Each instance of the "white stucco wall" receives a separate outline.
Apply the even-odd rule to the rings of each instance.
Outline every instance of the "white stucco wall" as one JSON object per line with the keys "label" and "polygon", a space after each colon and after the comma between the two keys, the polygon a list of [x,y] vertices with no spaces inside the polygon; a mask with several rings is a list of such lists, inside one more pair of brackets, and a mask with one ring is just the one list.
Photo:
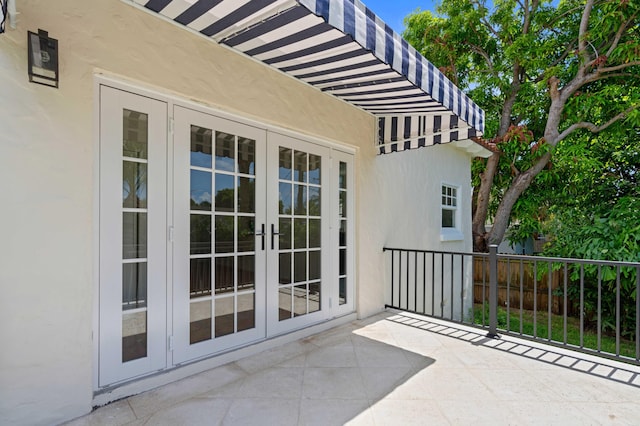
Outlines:
{"label": "white stucco wall", "polygon": [[[374,169],[364,174],[371,180],[361,185],[364,193],[359,197],[362,206],[376,205],[377,209],[361,213],[359,217],[361,228],[366,235],[360,238],[361,244],[379,248],[377,252],[368,255],[368,259],[361,259],[360,282],[373,283],[381,288],[361,287],[363,304],[361,314],[366,315],[368,308],[384,304],[384,295],[389,293],[390,271],[390,254],[383,255],[381,247],[461,252],[472,252],[471,227],[471,175],[470,158],[467,153],[450,145],[438,145],[430,147],[378,156],[370,166]],[[459,186],[460,229],[465,239],[454,241],[441,241],[441,187],[443,183]],[[455,311],[459,311],[458,288],[453,302]],[[365,229],[381,231],[366,233]],[[467,290],[465,297],[472,294]],[[444,280],[450,282],[447,275]]]}
{"label": "white stucco wall", "polygon": [[[0,385],[0,423],[52,424],[81,415],[91,410],[94,371],[92,333],[94,329],[95,189],[94,91],[94,74],[103,73],[149,88],[201,102],[237,115],[356,147],[357,195],[357,253],[358,313],[363,318],[384,308],[384,257],[381,247],[389,245],[423,248],[438,248],[439,218],[427,213],[437,204],[441,179],[465,185],[469,162],[465,155],[450,147],[437,147],[379,157],[373,145],[376,124],[373,117],[265,66],[136,9],[119,0],[19,0],[18,28],[0,35],[0,179],[1,221],[3,229],[0,247]],[[60,42],[60,90],[27,82],[27,30],[45,29]],[[446,243],[446,247],[457,250],[470,249],[470,240],[463,243]]]}

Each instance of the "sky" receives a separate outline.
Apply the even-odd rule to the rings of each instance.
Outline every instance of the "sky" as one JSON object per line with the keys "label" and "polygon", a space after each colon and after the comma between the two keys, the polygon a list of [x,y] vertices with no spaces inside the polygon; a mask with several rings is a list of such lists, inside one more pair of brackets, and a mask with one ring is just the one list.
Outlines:
{"label": "sky", "polygon": [[365,5],[398,33],[402,33],[404,28],[403,21],[404,17],[418,8],[422,10],[429,10],[434,11],[439,1],[435,0],[362,0]]}

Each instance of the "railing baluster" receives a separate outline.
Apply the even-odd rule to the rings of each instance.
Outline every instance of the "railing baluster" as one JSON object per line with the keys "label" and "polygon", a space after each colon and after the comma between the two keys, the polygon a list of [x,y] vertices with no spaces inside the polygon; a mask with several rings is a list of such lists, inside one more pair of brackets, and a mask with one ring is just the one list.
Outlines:
{"label": "railing baluster", "polygon": [[620,309],[621,311],[620,303],[621,279],[620,281],[621,268],[619,264],[616,269],[616,356],[620,356],[620,336],[621,332],[620,327],[620,320],[621,316]]}
{"label": "railing baluster", "polygon": [[519,317],[520,323],[519,332],[521,336],[523,333],[523,312],[524,308],[523,304],[524,294],[524,265],[522,257],[520,260],[520,306]]}
{"label": "railing baluster", "polygon": [[460,321],[464,323],[464,283],[465,285],[464,278],[465,277],[464,270],[464,255],[461,255],[461,281],[460,290],[461,312]]}
{"label": "railing baluster", "polygon": [[407,310],[409,310],[409,294],[410,276],[410,272],[409,268],[410,264],[410,251],[407,251],[406,254],[406,293],[405,297],[406,301],[405,305]]}
{"label": "railing baluster", "polygon": [[640,361],[640,266],[636,268],[636,328],[635,332],[636,348],[636,355],[635,357],[636,361]]}
{"label": "railing baluster", "polygon": [[417,304],[418,295],[417,290],[418,286],[417,285],[418,280],[417,277],[417,269],[418,271],[417,263],[418,265],[417,256],[418,256],[417,252],[414,252],[414,311],[418,313]]}
{"label": "railing baluster", "polygon": [[485,315],[486,307],[485,309],[487,297],[486,292],[486,267],[485,265],[486,259],[483,255],[482,260],[482,323],[483,327],[487,325]]}
{"label": "railing baluster", "polygon": [[435,318],[436,314],[436,292],[435,294],[437,284],[436,281],[436,252],[432,253],[432,267],[431,271],[432,279],[432,286],[431,284],[432,292],[432,314]]}
{"label": "railing baluster", "polygon": [[601,304],[602,298],[601,283],[602,285],[602,276],[601,274],[602,270],[601,265],[598,265],[598,281],[597,286],[598,284],[597,307],[597,351],[599,352],[601,349],[601,341],[602,321],[601,323],[602,308]]}
{"label": "railing baluster", "polygon": [[538,297],[537,284],[538,280],[537,275],[537,260],[534,260],[533,266],[534,270],[534,298],[533,321],[533,337],[536,338],[537,336],[537,301]]}
{"label": "railing baluster", "polygon": [[395,254],[395,250],[391,250],[391,305],[395,307],[395,291],[394,278]]}
{"label": "railing baluster", "polygon": [[580,266],[580,335],[579,333],[580,341],[580,348],[584,348],[584,264],[581,263]]}
{"label": "railing baluster", "polygon": [[497,315],[498,293],[497,259],[497,245],[490,245],[489,250],[490,275],[489,304],[489,330],[488,337],[497,337]]}
{"label": "railing baluster", "polygon": [[454,255],[452,252],[451,256],[450,275],[451,277],[450,282],[451,286],[450,291],[450,301],[451,299],[450,308],[450,319],[454,321],[454,313],[453,309],[454,305]]}
{"label": "railing baluster", "polygon": [[552,339],[552,294],[551,290],[552,286],[552,263],[548,261],[548,339],[549,343]]}
{"label": "railing baluster", "polygon": [[564,269],[563,286],[564,284],[563,293],[564,296],[563,301],[564,308],[563,321],[563,342],[566,346],[567,342],[567,327],[568,305],[568,296],[567,292],[568,282],[568,262],[564,262]]}
{"label": "railing baluster", "polygon": [[511,260],[507,258],[507,278],[506,301],[506,329],[509,333],[510,329],[510,298],[511,276]]}
{"label": "railing baluster", "polygon": [[444,318],[444,252],[441,252],[440,261],[441,268],[440,269],[440,282],[441,286],[440,301],[440,318]]}
{"label": "railing baluster", "polygon": [[421,275],[422,277],[422,293],[421,308],[421,312],[423,315],[427,315],[427,293],[426,260],[426,253],[422,252],[422,271]]}

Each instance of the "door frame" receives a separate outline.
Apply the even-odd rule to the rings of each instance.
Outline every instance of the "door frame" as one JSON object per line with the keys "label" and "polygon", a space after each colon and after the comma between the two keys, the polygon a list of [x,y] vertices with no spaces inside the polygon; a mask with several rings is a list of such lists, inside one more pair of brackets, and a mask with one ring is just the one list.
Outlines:
{"label": "door frame", "polygon": [[[357,211],[355,172],[357,164],[357,154],[360,148],[345,144],[331,138],[321,137],[238,115],[224,110],[217,106],[202,103],[191,100],[186,96],[175,95],[146,84],[103,72],[95,72],[93,82],[93,194],[92,217],[93,222],[92,243],[93,254],[92,265],[93,301],[92,305],[93,375],[93,388],[96,395],[121,385],[120,384],[104,387],[99,387],[99,337],[100,315],[100,201],[100,87],[105,86],[165,102],[169,111],[173,111],[175,105],[262,129],[267,132],[267,141],[271,132],[327,147],[336,152],[351,156],[353,167],[353,200],[349,202],[353,212]],[[353,294],[352,301],[346,309],[333,311],[331,318],[333,318],[356,313],[357,281],[355,229],[357,225],[354,214],[352,222],[356,225],[351,227],[348,238],[352,245],[354,254],[349,264],[353,271],[351,286]],[[167,331],[173,327],[173,313],[172,306],[167,306]],[[173,224],[173,210],[168,202],[167,221]],[[174,368],[172,352],[169,352],[166,370]],[[167,193],[173,194],[172,175],[167,181]],[[167,284],[167,300],[173,300],[172,286]],[[173,151],[173,134],[167,140],[169,150]],[[166,272],[168,277],[173,277],[172,265],[168,264]],[[170,115],[168,130],[172,132],[173,115]]]}

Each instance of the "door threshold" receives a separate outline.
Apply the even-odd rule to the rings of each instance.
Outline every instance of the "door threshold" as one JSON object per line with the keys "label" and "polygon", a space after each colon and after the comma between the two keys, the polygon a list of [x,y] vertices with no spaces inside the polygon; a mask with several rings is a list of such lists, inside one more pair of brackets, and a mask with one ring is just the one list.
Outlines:
{"label": "door threshold", "polygon": [[186,363],[142,377],[118,384],[95,390],[91,407],[96,408],[124,398],[132,396],[188,377],[259,353],[289,343],[311,336],[348,323],[357,319],[357,315],[355,312],[288,333],[269,338],[223,352],[201,359]]}

